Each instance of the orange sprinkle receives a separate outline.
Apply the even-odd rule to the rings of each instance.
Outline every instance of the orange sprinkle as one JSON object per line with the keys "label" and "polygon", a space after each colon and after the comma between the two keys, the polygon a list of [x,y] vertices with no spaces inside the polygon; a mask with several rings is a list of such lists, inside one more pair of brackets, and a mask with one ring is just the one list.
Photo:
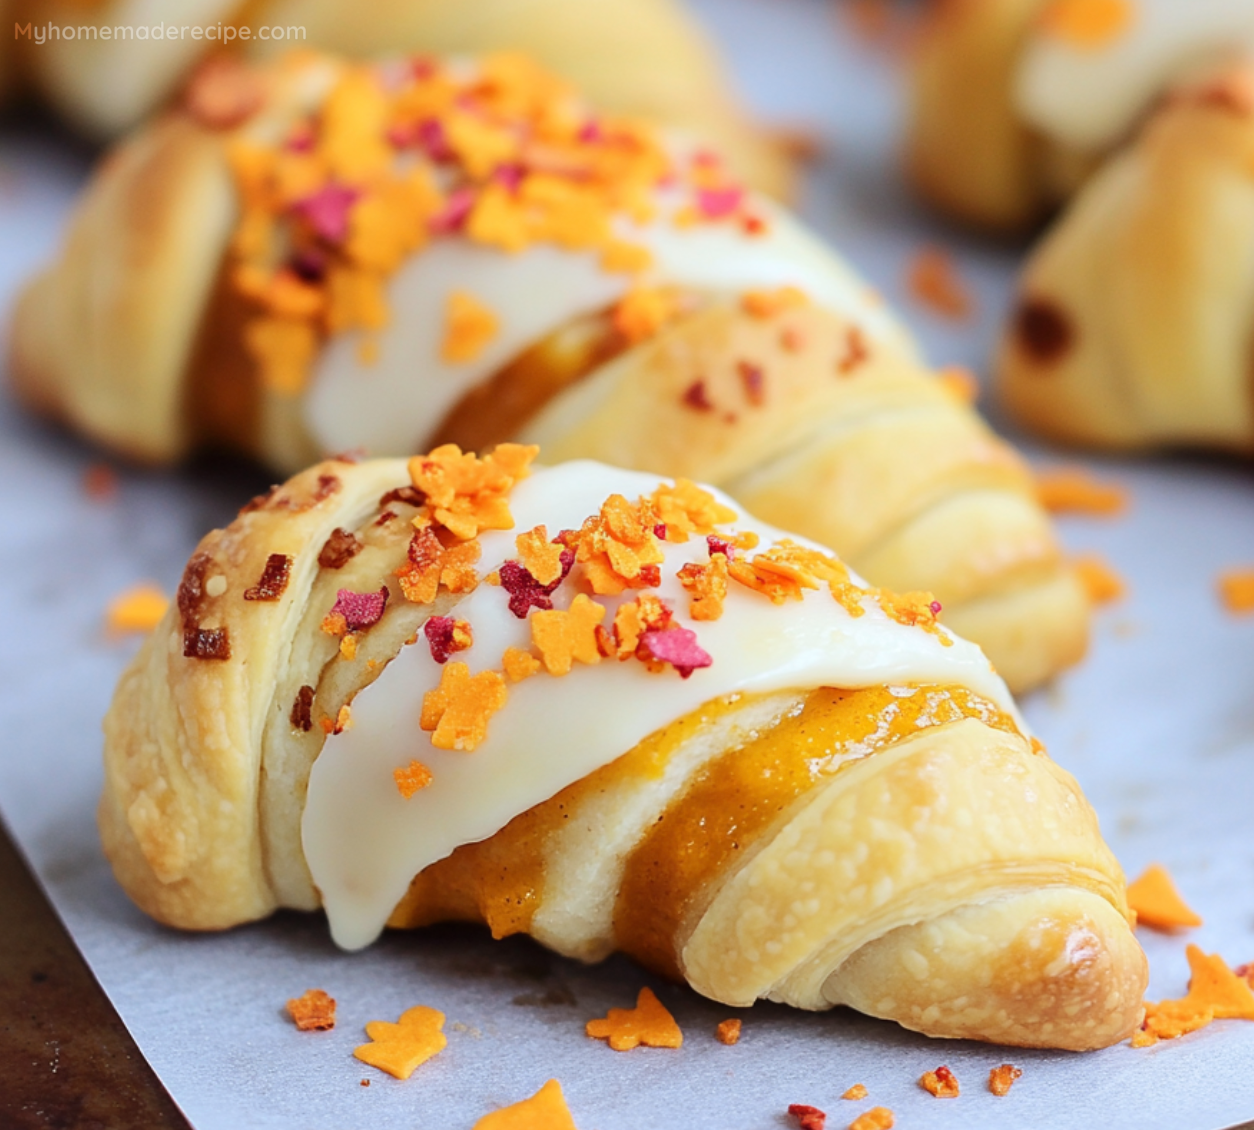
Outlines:
{"label": "orange sprinkle", "polygon": [[495,314],[472,295],[463,291],[454,291],[449,297],[446,309],[445,334],[441,350],[441,360],[454,364],[474,361],[499,332],[499,321]]}
{"label": "orange sprinkle", "polygon": [[637,344],[657,334],[678,312],[679,306],[677,297],[673,291],[659,288],[636,287],[627,293],[615,306],[612,315],[614,327],[632,344]]}
{"label": "orange sprinkle", "polygon": [[473,1130],[577,1130],[558,1081],[554,1079],[549,1081],[532,1097],[485,1115],[475,1123]]}
{"label": "orange sprinkle", "polygon": [[108,631],[114,634],[145,633],[155,628],[162,619],[170,602],[160,588],[150,583],[142,583],[126,590],[111,600],[107,606],[105,618]]}
{"label": "orange sprinkle", "polygon": [[988,1084],[989,1091],[999,1097],[1004,1097],[1009,1091],[1014,1082],[1022,1076],[1022,1070],[1011,1064],[1003,1064],[990,1070]]}
{"label": "orange sprinkle", "polygon": [[605,606],[591,600],[586,594],[578,594],[568,610],[537,610],[530,617],[532,639],[548,673],[558,676],[569,674],[574,661],[592,665],[600,662],[601,656],[597,643],[596,628],[605,616]]}
{"label": "orange sprinkle", "polygon": [[880,1106],[871,1109],[854,1120],[850,1125],[850,1130],[891,1130],[894,1125],[894,1116],[891,1109]]}
{"label": "orange sprinkle", "polygon": [[1202,925],[1202,919],[1184,903],[1166,869],[1160,865],[1154,863],[1137,879],[1127,886],[1127,898],[1129,906],[1137,914],[1137,922],[1158,930],[1169,931]]}
{"label": "orange sprinkle", "polygon": [[211,57],[197,69],[184,94],[184,104],[188,112],[200,125],[212,130],[233,129],[254,115],[265,102],[265,90],[260,75],[240,61],[221,55]]}
{"label": "orange sprinkle", "polygon": [[306,383],[310,366],[318,346],[318,338],[313,326],[306,321],[279,317],[263,317],[248,323],[244,329],[244,343],[246,350],[257,365],[262,385],[280,395],[293,396],[302,391]]}
{"label": "orange sprinkle", "polygon": [[503,670],[511,682],[520,682],[537,673],[541,666],[540,661],[527,651],[513,647],[507,647],[504,653],[503,662]]}
{"label": "orange sprinkle", "polygon": [[1038,18],[1041,30],[1075,47],[1086,50],[1094,50],[1105,46],[1121,37],[1134,24],[1135,8],[1131,0],[1053,0],[1041,12]]}
{"label": "orange sprinkle", "polygon": [[797,286],[786,286],[772,290],[750,290],[741,296],[741,308],[752,317],[763,319],[769,319],[787,310],[805,306],[809,303],[808,295]]}
{"label": "orange sprinkle", "polygon": [[118,490],[118,477],[116,471],[105,463],[94,463],[87,467],[82,478],[82,490],[89,499],[99,502],[109,501],[116,497]]}
{"label": "orange sprinkle", "polygon": [[1219,578],[1219,589],[1224,605],[1228,611],[1238,615],[1254,612],[1254,568],[1228,571]]}
{"label": "orange sprinkle", "polygon": [[299,998],[288,999],[286,1006],[287,1010],[297,1028],[302,1031],[315,1030],[319,1031],[333,1029],[335,1024],[336,1001],[321,989],[309,989]]}
{"label": "orange sprinkle", "polygon": [[541,585],[546,585],[556,580],[561,575],[561,554],[564,547],[549,538],[546,526],[542,524],[523,534],[518,535],[515,542],[521,562],[534,579]]}
{"label": "orange sprinkle", "polygon": [[602,252],[601,266],[606,272],[634,274],[647,270],[653,265],[654,258],[652,253],[648,248],[618,240],[611,239]]}
{"label": "orange sprinkle", "polygon": [[610,1009],[606,1018],[590,1020],[586,1025],[587,1036],[608,1040],[610,1048],[616,1051],[627,1051],[641,1045],[652,1047],[680,1048],[683,1041],[682,1033],[673,1017],[648,987],[641,989],[635,1009]]}
{"label": "orange sprinkle", "polygon": [[973,372],[966,367],[954,365],[945,367],[938,371],[937,378],[943,387],[956,401],[966,404],[974,403],[978,397],[980,389],[979,381]]}
{"label": "orange sprinkle", "polygon": [[659,521],[666,526],[666,538],[669,543],[684,543],[692,533],[705,535],[713,532],[716,526],[736,521],[737,513],[717,500],[711,493],[690,480],[679,478],[671,485],[661,484],[649,499]]}
{"label": "orange sprinkle", "polygon": [[429,453],[410,458],[408,468],[412,484],[427,497],[414,523],[419,528],[433,523],[443,526],[461,540],[469,540],[485,529],[511,529],[514,524],[507,499],[514,485],[529,474],[529,467],[539,447],[505,443],[480,460],[474,453],[463,453],[456,444],[442,445]]}
{"label": "orange sprinkle", "polygon": [[1084,468],[1073,467],[1040,473],[1036,476],[1035,485],[1038,500],[1045,509],[1054,514],[1075,513],[1111,517],[1121,514],[1126,510],[1129,502],[1128,492],[1123,487],[1095,481]]}
{"label": "orange sprinkle", "polygon": [[861,1083],[857,1083],[850,1087],[842,1094],[841,1098],[846,1100],[857,1101],[864,1099],[869,1092],[867,1087]]}
{"label": "orange sprinkle", "polygon": [[424,695],[419,726],[425,731],[432,732],[432,744],[438,748],[471,752],[486,739],[489,720],[506,704],[507,692],[504,678],[496,671],[483,671],[471,677],[467,663],[457,661],[447,663],[442,669],[440,685]]}
{"label": "orange sprinkle", "polygon": [[584,567],[586,578],[596,594],[615,595],[627,588],[643,587],[660,582],[659,567],[664,557],[654,532],[657,516],[645,500],[632,504],[622,495],[610,495],[601,508],[599,514],[586,519],[578,534],[576,558]]}
{"label": "orange sprinkle", "polygon": [[919,1081],[921,1087],[937,1098],[946,1098],[959,1097],[959,1086],[956,1078],[950,1068],[942,1065],[934,1071],[925,1072]]}
{"label": "orange sprinkle", "polygon": [[342,657],[346,660],[352,661],[356,656],[357,644],[356,638],[353,634],[349,633],[344,635],[341,640],[339,650]]}
{"label": "orange sprinkle", "polygon": [[398,791],[403,798],[407,800],[420,790],[429,786],[433,780],[433,775],[430,769],[419,760],[410,760],[408,767],[394,769],[393,774]]}
{"label": "orange sprinkle", "polygon": [[416,1006],[405,1011],[396,1023],[375,1020],[367,1024],[365,1029],[371,1043],[358,1046],[353,1053],[356,1058],[402,1080],[408,1079],[416,1068],[443,1050],[448,1041],[442,1032],[445,1016],[437,1010],[423,1006]]}
{"label": "orange sprinkle", "polygon": [[738,1043],[741,1036],[742,1022],[739,1018],[730,1018],[722,1021],[717,1025],[715,1034],[718,1041],[726,1046],[733,1046]]}
{"label": "orange sprinkle", "polygon": [[1254,1020],[1254,993],[1247,981],[1237,976],[1218,955],[1205,955],[1198,946],[1190,944],[1186,951],[1192,974],[1187,995],[1181,999],[1146,1004],[1146,1016],[1141,1029],[1133,1036],[1132,1047],[1145,1047],[1164,1039],[1175,1038],[1204,1027],[1215,1019],[1235,1019]]}
{"label": "orange sprinkle", "polygon": [[708,564],[687,563],[678,571],[678,578],[690,597],[690,616],[697,621],[711,621],[719,619],[723,612],[723,603],[727,593],[728,559],[723,553],[713,553]]}
{"label": "orange sprinkle", "polygon": [[1123,580],[1104,559],[1094,553],[1075,559],[1072,564],[1077,576],[1090,599],[1096,606],[1119,601],[1126,594],[1126,586]]}
{"label": "orange sprinkle", "polygon": [[907,287],[917,300],[935,313],[954,320],[964,320],[972,315],[974,307],[973,299],[951,255],[943,248],[931,246],[918,251],[909,265],[907,276]]}
{"label": "orange sprinkle", "polygon": [[340,707],[333,726],[332,733],[339,734],[351,728],[352,726],[351,707],[346,704]]}

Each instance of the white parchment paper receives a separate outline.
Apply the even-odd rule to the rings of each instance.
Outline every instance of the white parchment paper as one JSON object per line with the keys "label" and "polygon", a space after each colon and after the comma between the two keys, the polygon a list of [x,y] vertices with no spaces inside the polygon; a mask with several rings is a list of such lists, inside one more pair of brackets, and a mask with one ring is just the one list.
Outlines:
{"label": "white parchment paper", "polygon": [[[533,1093],[548,1077],[559,1077],[581,1130],[734,1130],[790,1126],[788,1103],[820,1105],[836,1130],[873,1103],[893,1107],[899,1127],[1192,1128],[1214,1130],[1254,1116],[1254,1023],[1227,1022],[1145,1051],[1123,1046],[1084,1056],[935,1042],[845,1011],[813,1016],[770,1005],[743,1011],[744,1039],[732,1049],[713,1041],[714,1024],[731,1013],[681,987],[662,985],[621,958],[591,969],[554,957],[525,939],[494,943],[480,930],[449,927],[390,937],[362,955],[337,953],[319,916],[288,915],[222,936],[178,936],[145,920],[115,886],[95,838],[94,805],[99,788],[99,720],[134,644],[106,639],[100,621],[108,597],[144,578],[172,590],[194,542],[266,482],[248,467],[204,463],[170,475],[125,470],[115,502],[90,502],[80,489],[83,470],[100,455],[1,401],[0,416],[0,808],[90,963],[152,1064],[198,1130],[250,1127],[468,1130],[483,1112]],[[1091,658],[1024,705],[1054,756],[1080,777],[1127,871],[1161,860],[1207,923],[1190,938],[1234,963],[1254,959],[1254,618],[1234,619],[1220,609],[1213,583],[1221,568],[1254,563],[1254,466],[1181,458],[1133,462],[1085,461],[1132,491],[1132,511],[1118,521],[1065,520],[1070,547],[1103,552],[1131,582],[1127,600],[1099,616]],[[894,164],[900,101],[894,64],[847,35],[824,0],[703,0],[697,5],[726,46],[744,87],[764,115],[813,126],[829,152],[806,186],[803,211],[906,313],[936,362],[982,366],[1011,287],[1017,251],[968,240],[922,213],[909,198]],[[89,156],[43,126],[16,123],[0,131],[0,300],[6,304],[22,277],[51,252]],[[368,1019],[391,1019],[418,1002],[447,1012],[449,1048],[402,1084],[350,1058]],[[901,287],[907,261],[925,239],[950,246],[979,295],[979,315],[968,324],[945,323],[912,305]],[[631,1002],[642,984],[653,984],[685,1030],[685,1048],[617,1053],[581,1034],[585,1020]],[[1141,933],[1152,964],[1151,998],[1182,995],[1187,977],[1183,938]],[[298,1034],[282,1012],[284,1000],[316,985],[339,999],[339,1026],[328,1034]],[[947,1062],[964,1088],[958,1100],[936,1101],[917,1087],[919,1074]],[[1005,1100],[984,1089],[988,1068],[1008,1060],[1025,1073]],[[870,1087],[868,1101],[843,1103],[838,1096],[855,1081]],[[1044,463],[1061,458],[1025,444]]]}

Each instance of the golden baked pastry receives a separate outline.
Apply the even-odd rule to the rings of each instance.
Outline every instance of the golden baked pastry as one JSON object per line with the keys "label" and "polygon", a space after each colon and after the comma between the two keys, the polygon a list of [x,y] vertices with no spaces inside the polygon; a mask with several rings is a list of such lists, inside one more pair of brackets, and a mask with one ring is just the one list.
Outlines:
{"label": "golden baked pastry", "polygon": [[526,52],[579,87],[594,105],[606,112],[644,116],[715,142],[742,176],[769,194],[786,195],[793,179],[789,160],[780,148],[750,121],[731,89],[722,64],[703,29],[678,0],[400,0],[374,0],[367,12],[346,0],[258,0],[242,6],[234,0],[164,0],[152,25],[170,29],[162,39],[102,38],[104,29],[145,22],[120,0],[84,4],[81,0],[15,0],[21,21],[85,29],[70,40],[52,39],[37,47],[22,39],[30,79],[45,98],[80,129],[101,140],[120,136],[168,102],[200,61],[225,55],[266,61],[295,48],[323,48],[361,59],[396,53],[477,54],[505,49]]}
{"label": "golden baked pastry", "polygon": [[744,1006],[764,997],[812,1010],[845,1004],[932,1035],[1081,1050],[1125,1038],[1139,1021],[1147,964],[1129,925],[1122,876],[1076,783],[1026,734],[1009,694],[977,648],[940,627],[931,594],[868,589],[830,553],[752,519],[715,490],[580,461],[527,474],[534,449],[505,444],[482,462],[450,445],[409,461],[321,462],[248,506],[229,527],[206,536],[189,562],[175,602],[122,679],[107,718],[101,835],[118,879],[145,912],[180,929],[223,929],[284,907],[326,910],[334,939],[349,950],[369,944],[381,930],[453,919],[487,923],[498,937],[524,932],[564,955],[591,961],[617,949],[723,1003]]}
{"label": "golden baked pastry", "polygon": [[1254,50],[1254,10],[1242,0],[941,0],[934,0],[919,37],[912,69],[906,164],[913,183],[929,201],[957,218],[980,227],[1012,231],[1029,227],[1071,196],[1111,152],[1129,139],[1166,88],[1187,73]]}
{"label": "golden baked pastry", "polygon": [[[479,451],[508,438],[542,443],[551,460],[584,457],[716,482],[766,518],[836,547],[878,584],[937,592],[954,627],[983,645],[1013,687],[1028,687],[1081,657],[1089,614],[1019,457],[994,437],[965,400],[919,365],[910,339],[866,285],[782,209],[743,188],[710,151],[671,142],[639,124],[588,115],[549,74],[509,55],[468,71],[425,64],[401,73],[306,57],[262,74],[225,72],[192,93],[189,110],[166,118],[115,151],[87,192],[59,260],[22,295],[14,320],[10,371],[22,398],[133,457],[165,462],[207,442],[233,446],[287,471],[335,451],[405,454],[443,440]],[[205,107],[251,106],[247,120],[215,129],[203,121]]]}
{"label": "golden baked pastry", "polygon": [[1254,69],[1243,67],[1176,89],[1132,146],[1110,160],[1035,249],[1022,274],[1018,303],[1000,349],[997,371],[1003,401],[1025,425],[1060,441],[1116,450],[1191,445],[1254,454],[1254,280],[1248,266],[1254,242]]}

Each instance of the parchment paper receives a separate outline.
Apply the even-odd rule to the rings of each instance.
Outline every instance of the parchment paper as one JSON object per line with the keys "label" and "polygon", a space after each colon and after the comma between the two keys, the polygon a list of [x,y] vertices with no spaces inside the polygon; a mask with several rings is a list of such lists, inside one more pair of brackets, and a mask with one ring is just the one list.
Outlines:
{"label": "parchment paper", "polygon": [[[319,916],[287,915],[221,936],[177,936],[145,920],[115,886],[97,843],[92,812],[99,787],[99,721],[133,645],[105,638],[100,619],[109,596],[148,577],[171,590],[195,541],[266,482],[255,469],[205,462],[171,475],[125,470],[116,502],[90,502],[80,489],[83,471],[99,454],[24,415],[6,399],[0,403],[0,807],[67,924],[153,1066],[197,1128],[468,1128],[486,1111],[530,1094],[556,1075],[582,1130],[783,1128],[793,1101],[824,1107],[834,1130],[874,1103],[895,1109],[898,1127],[1217,1128],[1254,1116],[1254,1023],[1228,1022],[1145,1051],[1122,1046],[1083,1056],[935,1042],[845,1011],[813,1015],[768,1005],[745,1010],[743,1040],[732,1049],[713,1041],[714,1024],[733,1013],[616,959],[591,969],[554,957],[525,939],[494,943],[480,930],[449,927],[390,937],[362,955],[337,953]],[[1254,618],[1234,619],[1220,610],[1213,583],[1220,568],[1254,562],[1254,468],[1247,464],[1180,458],[1094,465],[1132,490],[1133,510],[1119,521],[1065,521],[1070,547],[1103,552],[1131,582],[1128,600],[1101,615],[1088,662],[1025,702],[1028,715],[1058,761],[1079,775],[1115,850],[1130,874],[1158,859],[1207,921],[1191,938],[1234,964],[1254,958]],[[910,319],[936,362],[981,366],[1008,297],[1017,251],[973,242],[923,215],[910,200],[893,163],[899,116],[898,76],[889,58],[854,41],[821,0],[703,0],[698,6],[728,49],[743,86],[765,116],[814,126],[829,152],[806,186],[803,210]],[[0,134],[0,300],[52,250],[88,156],[46,128],[16,123]],[[421,1002],[448,1013],[449,1048],[402,1084],[349,1058],[367,1020],[388,1019]],[[907,260],[925,239],[949,245],[979,292],[979,316],[969,324],[946,324],[909,303],[901,284]],[[684,1049],[615,1053],[581,1034],[585,1020],[631,1002],[642,984],[653,984],[687,1033]],[[1185,939],[1141,932],[1152,966],[1151,998],[1182,995],[1186,982]],[[286,999],[316,985],[340,1000],[338,1027],[328,1034],[298,1034],[281,1010]],[[917,1087],[919,1074],[946,1062],[964,1087],[958,1100],[936,1101]],[[1025,1072],[1007,1098],[995,1099],[984,1087],[988,1069],[1008,1060]],[[871,1088],[865,1103],[837,1097],[855,1081]],[[1027,445],[1034,458],[1060,458]]]}

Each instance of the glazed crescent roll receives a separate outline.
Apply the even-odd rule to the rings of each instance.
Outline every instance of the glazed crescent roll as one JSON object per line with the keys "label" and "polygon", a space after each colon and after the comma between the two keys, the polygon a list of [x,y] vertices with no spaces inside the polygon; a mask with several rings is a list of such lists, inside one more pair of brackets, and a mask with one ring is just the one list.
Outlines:
{"label": "glazed crescent roll", "polygon": [[1188,445],[1254,454],[1254,272],[1249,268],[1254,247],[1254,72],[1248,64],[1176,90],[1132,146],[1117,156],[1096,176],[1032,254],[1022,274],[1019,300],[1002,344],[997,367],[1000,392],[1008,407],[1025,425],[1062,442],[1123,450]]}
{"label": "glazed crescent roll", "polygon": [[[749,121],[704,30],[678,0],[375,0],[365,10],[345,0],[256,0],[242,7],[237,0],[163,0],[158,9],[132,0],[106,0],[86,5],[80,0],[17,0],[18,24],[31,23],[31,34],[18,36],[30,80],[53,106],[88,135],[104,140],[122,135],[169,101],[201,61],[231,56],[263,61],[295,48],[324,48],[362,59],[409,50],[434,54],[477,54],[506,49],[525,52],[574,83],[600,110],[649,118],[715,141],[740,174],[765,192],[786,195],[793,173],[785,153]],[[49,25],[73,30],[74,36],[34,44],[35,29]]]}
{"label": "glazed crescent roll", "polygon": [[1111,152],[1131,138],[1162,93],[1176,80],[1254,49],[1254,8],[1243,0],[967,0],[935,0],[919,38],[912,68],[906,163],[913,183],[930,202],[963,221],[991,229],[1018,230],[1031,226],[1072,195]]}
{"label": "glazed crescent roll", "polygon": [[[909,337],[860,279],[783,210],[741,186],[711,150],[669,139],[638,123],[589,114],[554,77],[515,56],[494,56],[474,66],[411,61],[375,68],[304,57],[193,96],[188,111],[166,118],[113,153],[88,191],[59,260],[21,296],[14,323],[10,372],[24,399],[131,456],[165,462],[207,443],[229,445],[289,471],[325,454],[356,449],[403,455],[438,441],[482,451],[505,439],[543,443],[549,459],[589,458],[717,483],[770,520],[837,547],[878,584],[937,592],[953,625],[981,643],[1014,687],[1031,686],[1079,658],[1085,647],[1089,611],[1017,454],[993,436],[962,396],[920,366]],[[217,130],[204,122],[204,104],[229,104],[228,92],[256,99],[247,121]]]}
{"label": "glazed crescent roll", "polygon": [[391,927],[455,920],[485,922],[497,937],[523,932],[568,957],[594,961],[617,949],[731,1006],[766,998],[813,1010],[844,1004],[932,1035],[1071,1049],[1097,1048],[1127,1036],[1139,1019],[1147,966],[1129,925],[1122,876],[1077,785],[1027,734],[1007,690],[978,649],[939,625],[932,595],[868,588],[828,551],[751,518],[717,490],[583,461],[527,473],[535,449],[506,444],[482,461],[450,445],[408,461],[322,462],[248,505],[231,526],[206,536],[189,562],[174,604],[122,678],[105,724],[106,784],[99,817],[106,852],[130,897],[158,920],[183,929],[223,929],[284,907],[325,910],[336,943],[357,950]]}

